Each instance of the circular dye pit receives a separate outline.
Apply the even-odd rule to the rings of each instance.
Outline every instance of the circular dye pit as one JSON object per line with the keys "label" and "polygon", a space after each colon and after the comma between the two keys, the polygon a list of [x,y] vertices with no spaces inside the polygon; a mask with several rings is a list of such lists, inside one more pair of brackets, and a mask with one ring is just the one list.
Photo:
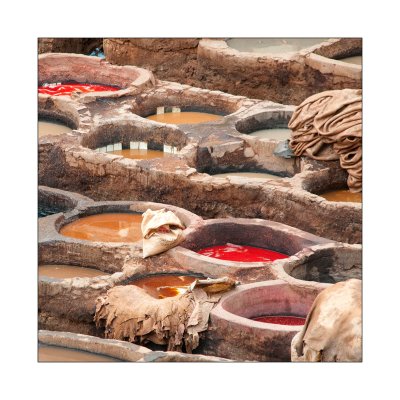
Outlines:
{"label": "circular dye pit", "polygon": [[157,275],[155,276],[150,276],[143,278],[139,279],[129,283],[129,284],[137,286],[143,289],[150,295],[155,298],[160,299],[168,297],[173,297],[178,295],[184,293],[193,282],[198,278],[193,276],[183,275],[184,276],[172,275]]}
{"label": "circular dye pit", "polygon": [[265,39],[257,38],[236,38],[227,40],[227,43],[230,47],[242,52],[250,52],[268,54],[275,54],[298,51],[320,43],[328,39],[322,38],[288,38],[284,39],[278,38],[269,38]]}
{"label": "circular dye pit", "polygon": [[351,56],[353,57],[348,57],[338,60],[340,61],[353,64],[360,65],[362,64],[362,56]]}
{"label": "circular dye pit", "polygon": [[283,315],[278,315],[274,316],[262,316],[251,318],[251,320],[259,322],[274,324],[282,325],[295,326],[300,326],[305,324],[306,318],[302,317],[291,316]]}
{"label": "circular dye pit", "polygon": [[250,136],[257,137],[261,139],[272,139],[281,141],[286,140],[291,138],[291,132],[293,132],[289,129],[283,128],[275,128],[271,129],[263,129],[256,131],[252,132],[249,134]]}
{"label": "circular dye pit", "polygon": [[121,360],[107,356],[89,352],[74,349],[66,348],[60,346],[46,345],[39,344],[38,353],[38,358],[39,362],[116,362]]}
{"label": "circular dye pit", "polygon": [[271,179],[279,179],[283,178],[279,176],[266,173],[248,172],[231,172],[229,173],[215,174],[214,177],[236,177],[234,176],[245,177],[251,179],[260,179],[264,180]]}
{"label": "circular dye pit", "polygon": [[171,124],[197,124],[219,120],[223,118],[221,115],[211,114],[212,113],[194,112],[187,112],[173,112],[148,116],[147,119],[162,123]]}
{"label": "circular dye pit", "polygon": [[74,93],[85,93],[96,92],[113,91],[117,91],[121,88],[114,86],[105,85],[97,84],[75,83],[62,83],[60,84],[51,84],[39,85],[38,90],[38,94],[45,94],[55,96],[70,95]]}
{"label": "circular dye pit", "polygon": [[156,150],[149,150],[129,149],[125,149],[121,150],[117,150],[111,151],[109,153],[111,154],[123,156],[123,157],[131,159],[151,159],[158,158],[167,157],[171,155],[170,153],[166,153],[162,151]]}
{"label": "circular dye pit", "polygon": [[38,134],[39,138],[44,136],[51,135],[58,135],[71,132],[72,128],[68,127],[68,126],[61,123],[48,121],[43,121],[39,120],[38,123]]}
{"label": "circular dye pit", "polygon": [[50,278],[63,279],[67,278],[84,277],[95,277],[99,276],[110,275],[109,274],[99,270],[93,268],[89,268],[69,265],[58,264],[52,265],[39,265],[38,272],[39,277],[45,276]]}
{"label": "circular dye pit", "polygon": [[227,243],[226,245],[215,246],[201,249],[197,253],[205,256],[229,261],[240,262],[269,262],[281,259],[288,258],[289,256],[285,254],[262,248],[250,246]]}
{"label": "circular dye pit", "polygon": [[78,219],[62,227],[60,231],[60,235],[68,236],[76,239],[105,242],[136,242],[142,238],[141,228],[142,214],[118,213],[104,213],[89,216]]}
{"label": "circular dye pit", "polygon": [[362,193],[354,193],[349,190],[341,189],[343,190],[339,190],[329,191],[318,195],[324,198],[329,201],[340,202],[354,202],[361,203],[362,201]]}

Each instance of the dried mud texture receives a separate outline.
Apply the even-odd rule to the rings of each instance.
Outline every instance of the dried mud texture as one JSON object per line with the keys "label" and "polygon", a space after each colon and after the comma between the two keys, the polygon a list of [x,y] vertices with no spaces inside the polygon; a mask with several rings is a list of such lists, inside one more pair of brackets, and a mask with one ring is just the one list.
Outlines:
{"label": "dried mud texture", "polygon": [[103,40],[102,38],[38,38],[38,53],[75,53],[88,54],[96,48],[102,46]]}
{"label": "dried mud texture", "polygon": [[[177,39],[104,39],[103,45],[106,58],[112,63],[123,65],[137,65],[150,70],[154,73],[161,79],[172,76],[176,74],[177,79],[182,73],[187,74],[191,72],[190,66],[195,62],[196,58],[197,47],[200,39]],[[175,79],[168,79],[173,81]]]}

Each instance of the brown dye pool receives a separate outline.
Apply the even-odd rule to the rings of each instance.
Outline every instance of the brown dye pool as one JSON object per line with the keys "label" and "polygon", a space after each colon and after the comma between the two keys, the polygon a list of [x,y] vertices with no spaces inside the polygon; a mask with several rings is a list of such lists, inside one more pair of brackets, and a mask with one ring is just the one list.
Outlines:
{"label": "brown dye pool", "polygon": [[214,177],[233,177],[237,176],[242,177],[246,177],[252,179],[264,179],[262,180],[271,179],[279,179],[283,178],[279,176],[266,173],[248,172],[228,172],[230,173],[215,174]]}
{"label": "brown dye pool", "polygon": [[318,195],[329,201],[342,202],[354,202],[361,203],[362,201],[362,193],[353,193],[348,190],[343,189],[339,190],[329,191]]}
{"label": "brown dye pool", "polygon": [[60,234],[78,239],[105,242],[134,242],[140,240],[142,237],[141,228],[142,214],[117,213],[102,213],[81,218],[66,225],[61,228]]}
{"label": "brown dye pool", "polygon": [[151,276],[139,279],[129,283],[129,284],[137,286],[145,290],[150,295],[155,298],[160,299],[167,297],[173,297],[185,292],[192,282],[193,283],[197,278],[197,277],[184,275],[185,276],[169,275],[158,275],[154,276]]}
{"label": "brown dye pool", "polygon": [[68,265],[59,264],[51,265],[39,265],[38,272],[39,277],[45,276],[51,278],[63,279],[67,278],[82,277],[94,277],[99,276],[110,275],[102,271],[90,268]]}
{"label": "brown dye pool", "polygon": [[362,56],[351,56],[353,57],[348,57],[338,60],[340,61],[354,64],[359,65],[363,64],[362,63]]}
{"label": "brown dye pool", "polygon": [[251,319],[255,321],[266,323],[295,326],[304,325],[306,319],[302,317],[291,316],[283,315],[276,315],[272,316],[263,316],[252,318]]}
{"label": "brown dye pool", "polygon": [[39,362],[120,362],[121,360],[111,357],[94,353],[73,349],[66,348],[59,346],[47,345],[39,344],[38,353],[38,358]]}
{"label": "brown dye pool", "polygon": [[291,138],[291,132],[293,132],[289,129],[283,128],[275,128],[271,129],[264,129],[252,132],[248,135],[262,139],[286,140]]}
{"label": "brown dye pool", "polygon": [[323,38],[235,38],[227,40],[227,43],[230,47],[243,52],[251,52],[267,54],[276,54],[297,51],[313,46],[327,40]]}
{"label": "brown dye pool", "polygon": [[223,118],[222,116],[214,114],[209,113],[197,112],[169,112],[171,113],[157,114],[146,117],[148,119],[162,123],[173,124],[196,124],[208,122],[218,120]]}
{"label": "brown dye pool", "polygon": [[70,132],[73,130],[69,127],[63,124],[57,122],[45,121],[38,121],[38,134],[39,138],[44,136],[51,135],[58,135]]}
{"label": "brown dye pool", "polygon": [[166,157],[170,156],[170,153],[166,153],[162,151],[156,150],[150,150],[128,149],[124,149],[122,150],[117,150],[109,152],[109,153],[122,156],[126,158],[135,159],[152,159],[157,158]]}

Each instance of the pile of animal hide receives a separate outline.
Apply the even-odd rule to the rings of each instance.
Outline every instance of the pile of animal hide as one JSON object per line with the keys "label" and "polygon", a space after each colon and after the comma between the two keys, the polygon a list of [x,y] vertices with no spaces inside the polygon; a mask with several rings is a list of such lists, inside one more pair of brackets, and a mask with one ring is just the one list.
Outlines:
{"label": "pile of animal hide", "polygon": [[339,160],[342,168],[346,169],[349,175],[347,183],[351,192],[360,192],[362,188],[362,91],[358,89],[344,89],[340,90],[325,91],[314,95],[308,98],[297,107],[290,120],[288,126],[292,131],[292,136],[289,146],[296,156],[304,155],[317,160]]}
{"label": "pile of animal hide", "polygon": [[183,233],[185,227],[176,215],[171,211],[167,211],[164,209],[154,211],[149,209],[141,216],[143,217],[141,227],[143,238],[143,258],[162,253],[178,245],[182,241],[184,240]]}
{"label": "pile of animal hide", "polygon": [[96,310],[94,320],[98,328],[105,327],[105,337],[137,343],[149,341],[158,344],[167,345],[167,351],[182,351],[183,343],[188,354],[199,345],[199,333],[207,330],[209,315],[212,309],[217,303],[224,292],[235,287],[237,283],[228,277],[218,279],[195,280],[186,292],[177,296],[158,299],[151,296],[143,289],[133,285],[116,286],[107,291],[107,295],[98,297],[96,301]]}
{"label": "pile of animal hide", "polygon": [[314,301],[303,328],[293,338],[291,344],[291,361],[312,361],[316,362],[333,361],[361,361],[362,355],[361,280],[354,279],[343,282],[337,283],[321,292]]}

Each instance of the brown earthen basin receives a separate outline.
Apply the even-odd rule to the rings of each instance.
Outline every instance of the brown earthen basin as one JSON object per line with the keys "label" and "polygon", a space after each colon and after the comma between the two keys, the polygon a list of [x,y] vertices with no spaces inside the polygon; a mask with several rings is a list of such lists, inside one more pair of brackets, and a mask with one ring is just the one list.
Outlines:
{"label": "brown earthen basin", "polygon": [[60,230],[60,234],[66,236],[82,240],[86,240],[104,242],[134,242],[139,241],[142,237],[141,228],[142,214],[120,213],[103,213],[83,217],[65,225]]}

